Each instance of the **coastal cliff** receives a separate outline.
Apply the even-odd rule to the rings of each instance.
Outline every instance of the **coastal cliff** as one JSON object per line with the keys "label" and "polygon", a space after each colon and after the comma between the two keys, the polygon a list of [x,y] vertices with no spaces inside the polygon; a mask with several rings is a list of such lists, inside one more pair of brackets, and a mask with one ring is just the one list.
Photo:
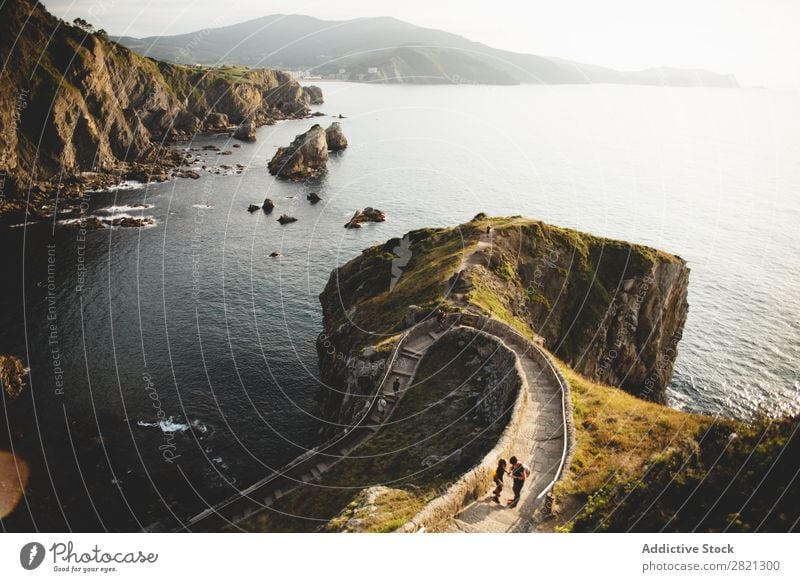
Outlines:
{"label": "coastal cliff", "polygon": [[[654,377],[660,391],[669,379],[686,314],[687,267],[681,258],[644,246],[601,238],[519,217],[493,218],[480,215],[458,227],[420,229],[370,248],[333,271],[321,296],[324,330],[316,342],[325,387],[319,395],[322,416],[330,425],[320,433],[338,439],[366,417],[358,412],[377,390],[392,402],[388,421],[372,414],[367,420],[381,425],[350,454],[348,447],[336,463],[274,501],[268,511],[256,511],[236,525],[250,531],[503,531],[787,531],[795,527],[797,513],[785,491],[796,492],[797,456],[780,453],[799,446],[793,435],[798,418],[765,419],[750,423],[676,410],[655,402],[663,392],[647,391],[642,378]],[[495,462],[520,453],[540,478],[552,467],[556,476],[545,502],[528,505],[518,514],[510,509],[497,521],[485,496]],[[517,375],[523,388],[513,400],[513,413],[506,390],[488,419],[475,406],[498,385],[496,380]],[[626,384],[621,361],[641,368],[636,381]],[[381,379],[407,377],[398,396]],[[540,374],[550,368],[549,378],[562,378],[567,390],[558,390]],[[567,400],[549,414],[542,411],[560,392]],[[479,449],[465,447],[486,431],[494,431]],[[480,335],[496,345],[475,352]],[[528,357],[533,352],[542,356],[542,369]],[[618,387],[588,377],[618,379]],[[510,358],[485,358],[508,349]],[[409,378],[407,364],[419,360]],[[553,321],[541,315],[547,305]],[[535,477],[533,488],[546,484]],[[439,320],[440,310],[452,314]]]}
{"label": "coastal cliff", "polygon": [[[479,218],[454,228],[422,229],[365,250],[362,254],[334,271],[320,297],[325,328],[317,343],[321,372],[334,389],[323,390],[318,397],[323,417],[343,424],[352,420],[354,397],[368,393],[381,375],[390,346],[409,324],[432,315],[437,309],[492,314],[537,340],[584,377],[621,388],[645,399],[662,401],[671,375],[687,312],[688,267],[679,257],[644,246],[606,239],[521,218]],[[488,237],[492,246],[481,249],[477,242]],[[463,258],[474,253],[474,259],[465,263]]]}
{"label": "coastal cliff", "polygon": [[40,206],[48,194],[60,189],[61,195],[79,193],[85,185],[101,186],[125,177],[162,180],[168,177],[165,170],[180,164],[182,157],[178,151],[163,147],[165,143],[186,139],[201,131],[224,131],[248,121],[261,125],[308,114],[309,94],[287,74],[272,70],[254,70],[238,67],[206,68],[168,64],[139,55],[107,38],[102,31],[94,32],[88,25],[72,26],[50,15],[41,4],[32,0],[9,0],[0,7],[0,60],[15,64],[2,69],[0,87],[0,177],[4,177],[2,213],[25,208],[24,199],[31,195],[29,210]]}

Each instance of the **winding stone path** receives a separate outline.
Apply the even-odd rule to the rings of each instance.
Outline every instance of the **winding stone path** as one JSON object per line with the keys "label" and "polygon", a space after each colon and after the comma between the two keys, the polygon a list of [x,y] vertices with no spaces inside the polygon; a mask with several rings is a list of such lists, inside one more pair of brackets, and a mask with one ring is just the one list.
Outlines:
{"label": "winding stone path", "polygon": [[511,329],[493,320],[486,320],[476,326],[483,331],[497,337],[518,356],[526,381],[527,394],[520,394],[518,399],[528,399],[528,403],[517,403],[524,406],[520,427],[514,436],[511,452],[532,471],[523,488],[519,504],[514,508],[508,508],[505,502],[513,496],[510,477],[505,478],[505,486],[500,505],[491,500],[491,487],[485,491],[485,495],[468,506],[456,516],[446,530],[469,532],[495,532],[528,531],[534,527],[533,517],[536,510],[542,504],[545,495],[560,476],[565,460],[568,435],[568,429],[565,422],[562,399],[562,387],[538,348]]}

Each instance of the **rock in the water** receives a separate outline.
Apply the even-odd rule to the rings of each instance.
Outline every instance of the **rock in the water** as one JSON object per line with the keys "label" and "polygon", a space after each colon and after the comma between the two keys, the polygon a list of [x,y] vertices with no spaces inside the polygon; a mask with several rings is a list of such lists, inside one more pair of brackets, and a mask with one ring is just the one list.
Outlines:
{"label": "rock in the water", "polygon": [[338,122],[333,122],[326,130],[326,139],[329,151],[340,151],[348,147],[348,142],[342,130],[341,124]]}
{"label": "rock in the water", "polygon": [[313,192],[308,194],[307,195],[306,197],[308,201],[309,201],[313,204],[315,204],[322,200],[320,196],[317,193]]}
{"label": "rock in the water", "polygon": [[296,136],[292,143],[287,147],[280,147],[268,165],[270,173],[286,179],[299,180],[316,177],[325,172],[328,156],[328,148],[325,131],[320,125],[316,124],[307,132]]}
{"label": "rock in the water", "polygon": [[352,218],[344,226],[349,229],[360,228],[362,223],[367,222],[382,222],[386,219],[385,214],[381,211],[367,206],[364,210],[355,212]]}
{"label": "rock in the water", "polygon": [[106,222],[112,226],[131,227],[139,227],[148,226],[154,224],[154,220],[150,217],[144,217],[140,218],[132,217],[120,217],[114,218],[109,222]]}
{"label": "rock in the water", "polygon": [[283,225],[290,223],[296,222],[298,219],[294,217],[284,214],[279,217],[278,222]]}
{"label": "rock in the water", "polygon": [[322,91],[320,87],[312,85],[303,87],[303,93],[308,99],[309,104],[316,105],[323,104],[324,100]]}
{"label": "rock in the water", "polygon": [[271,252],[269,256],[272,258],[275,258],[280,256],[280,253],[276,252]]}
{"label": "rock in the water", "polygon": [[227,115],[223,113],[212,112],[207,115],[204,121],[204,129],[211,131],[226,131],[230,125],[229,120]]}
{"label": "rock in the water", "polygon": [[265,198],[265,199],[262,206],[264,213],[268,214],[272,212],[275,206],[273,202],[270,198]]}
{"label": "rock in the water", "polygon": [[249,212],[254,212],[262,208],[255,204],[249,204],[248,209]]}
{"label": "rock in the water", "polygon": [[0,354],[0,380],[6,393],[6,397],[12,401],[16,399],[24,389],[26,385],[25,380],[26,371],[24,366],[22,360],[15,356]]}
{"label": "rock in the water", "polygon": [[237,127],[233,134],[233,138],[249,142],[256,142],[256,129],[255,124],[251,121],[246,121]]}

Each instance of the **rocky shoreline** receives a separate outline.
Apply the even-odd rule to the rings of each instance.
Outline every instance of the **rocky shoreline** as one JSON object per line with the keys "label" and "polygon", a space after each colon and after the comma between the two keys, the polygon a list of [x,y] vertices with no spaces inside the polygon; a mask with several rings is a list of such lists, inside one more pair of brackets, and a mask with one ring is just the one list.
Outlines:
{"label": "rocky shoreline", "polygon": [[[56,200],[79,199],[85,191],[110,189],[129,179],[143,183],[166,181],[175,177],[197,178],[199,174],[189,166],[189,155],[176,145],[185,144],[197,136],[224,133],[243,142],[254,141],[256,128],[280,120],[310,118],[310,105],[322,102],[322,90],[302,87],[283,71],[237,67],[196,67],[160,62],[137,54],[107,38],[104,34],[67,24],[49,14],[42,5],[32,0],[11,0],[3,5],[0,20],[0,59],[16,64],[3,70],[0,97],[0,215],[37,218],[50,216],[46,208]],[[75,54],[75,58],[64,64],[62,54]]]}

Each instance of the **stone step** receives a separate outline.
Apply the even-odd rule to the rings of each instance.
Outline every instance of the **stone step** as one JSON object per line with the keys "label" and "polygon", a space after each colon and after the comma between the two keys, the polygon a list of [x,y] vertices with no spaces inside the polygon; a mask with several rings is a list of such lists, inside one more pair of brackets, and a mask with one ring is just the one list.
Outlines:
{"label": "stone step", "polygon": [[392,373],[399,375],[408,376],[408,377],[412,376],[414,372],[413,371],[409,371],[396,368],[392,369]]}
{"label": "stone step", "polygon": [[405,347],[401,349],[401,354],[402,354],[408,357],[417,359],[421,358],[424,354],[423,352],[418,352],[410,348],[406,347]]}

